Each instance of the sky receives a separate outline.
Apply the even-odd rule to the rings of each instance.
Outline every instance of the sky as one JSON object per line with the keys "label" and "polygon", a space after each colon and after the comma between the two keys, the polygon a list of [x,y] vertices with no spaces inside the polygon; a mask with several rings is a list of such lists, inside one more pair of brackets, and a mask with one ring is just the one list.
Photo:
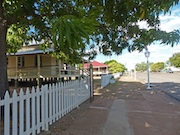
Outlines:
{"label": "sky", "polygon": [[[109,56],[105,56],[102,54],[98,54],[95,59],[97,61],[104,63],[105,61],[114,60],[125,65],[128,70],[134,69],[134,68],[137,63],[146,62],[147,60],[144,54],[144,50],[143,52],[135,51],[131,53],[126,50],[124,50],[122,54],[118,56],[116,55]],[[148,45],[148,49],[150,53],[149,62],[165,62],[175,53],[180,52],[180,43],[179,43],[173,47],[161,44],[161,45],[157,42],[155,42],[149,46]],[[168,32],[172,31],[176,29],[180,30],[180,2],[178,5],[172,8],[171,13],[172,14],[161,15],[160,18],[161,23],[160,25],[160,29],[161,29]],[[146,28],[146,23],[144,22],[140,22],[139,25],[142,28]]]}

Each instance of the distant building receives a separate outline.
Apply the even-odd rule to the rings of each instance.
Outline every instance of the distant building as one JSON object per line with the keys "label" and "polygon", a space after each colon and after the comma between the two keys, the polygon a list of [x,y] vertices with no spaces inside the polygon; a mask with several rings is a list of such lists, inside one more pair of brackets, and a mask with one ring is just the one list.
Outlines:
{"label": "distant building", "polygon": [[108,65],[95,61],[92,62],[86,63],[83,65],[84,70],[85,69],[89,69],[90,64],[92,64],[93,68],[93,75],[95,76],[99,76],[110,73],[108,71]]}

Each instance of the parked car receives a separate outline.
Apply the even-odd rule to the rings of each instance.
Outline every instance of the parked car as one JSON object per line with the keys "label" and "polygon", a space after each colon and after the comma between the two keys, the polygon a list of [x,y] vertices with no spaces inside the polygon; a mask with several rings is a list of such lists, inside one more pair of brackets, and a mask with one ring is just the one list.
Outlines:
{"label": "parked car", "polygon": [[170,69],[167,69],[166,72],[168,73],[172,73],[174,72]]}
{"label": "parked car", "polygon": [[174,73],[173,72],[170,68],[166,68],[161,70],[159,71],[161,72],[170,73]]}

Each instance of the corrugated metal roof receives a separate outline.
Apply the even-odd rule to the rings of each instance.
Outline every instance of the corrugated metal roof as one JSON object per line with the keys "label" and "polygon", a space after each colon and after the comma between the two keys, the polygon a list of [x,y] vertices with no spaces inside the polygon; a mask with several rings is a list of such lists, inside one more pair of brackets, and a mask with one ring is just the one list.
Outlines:
{"label": "corrugated metal roof", "polygon": [[35,54],[42,54],[48,52],[53,52],[54,50],[50,48],[44,51],[40,49],[36,50],[37,49],[33,50],[27,50],[29,49],[25,50],[20,50],[14,54],[15,53],[6,54],[9,55],[22,55]]}

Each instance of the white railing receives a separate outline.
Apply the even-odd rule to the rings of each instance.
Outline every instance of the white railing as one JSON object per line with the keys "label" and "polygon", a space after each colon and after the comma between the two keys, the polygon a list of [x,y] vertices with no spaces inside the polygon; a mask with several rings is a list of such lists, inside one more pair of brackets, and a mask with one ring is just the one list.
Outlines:
{"label": "white railing", "polygon": [[41,67],[38,71],[38,68],[36,67],[30,67],[18,68],[16,71],[16,68],[8,68],[7,72],[8,74],[8,78],[12,79],[17,78],[17,79],[30,78],[36,78],[40,75],[42,77],[52,77],[69,76],[79,76],[79,69],[77,69],[73,67],[67,67],[66,69],[62,68],[59,68],[59,66],[45,66]]}
{"label": "white railing", "polygon": [[0,116],[4,116],[3,117],[0,122],[0,126],[4,129],[0,129],[4,134],[5,135],[31,135],[29,134],[35,135],[39,133],[43,130],[48,130],[49,126],[50,125],[59,119],[78,106],[83,102],[89,98],[90,94],[89,88],[87,84],[85,84],[84,80],[78,81],[80,80],[75,80],[77,81],[70,81],[63,83],[58,83],[50,86],[46,85],[41,88],[42,89],[32,87],[32,89],[27,88],[25,92],[25,94],[21,88],[20,93],[17,93],[14,89],[14,91],[11,98],[9,94],[7,91],[3,100],[0,100],[0,113],[1,111],[2,113],[1,108],[4,108],[4,114]]}

